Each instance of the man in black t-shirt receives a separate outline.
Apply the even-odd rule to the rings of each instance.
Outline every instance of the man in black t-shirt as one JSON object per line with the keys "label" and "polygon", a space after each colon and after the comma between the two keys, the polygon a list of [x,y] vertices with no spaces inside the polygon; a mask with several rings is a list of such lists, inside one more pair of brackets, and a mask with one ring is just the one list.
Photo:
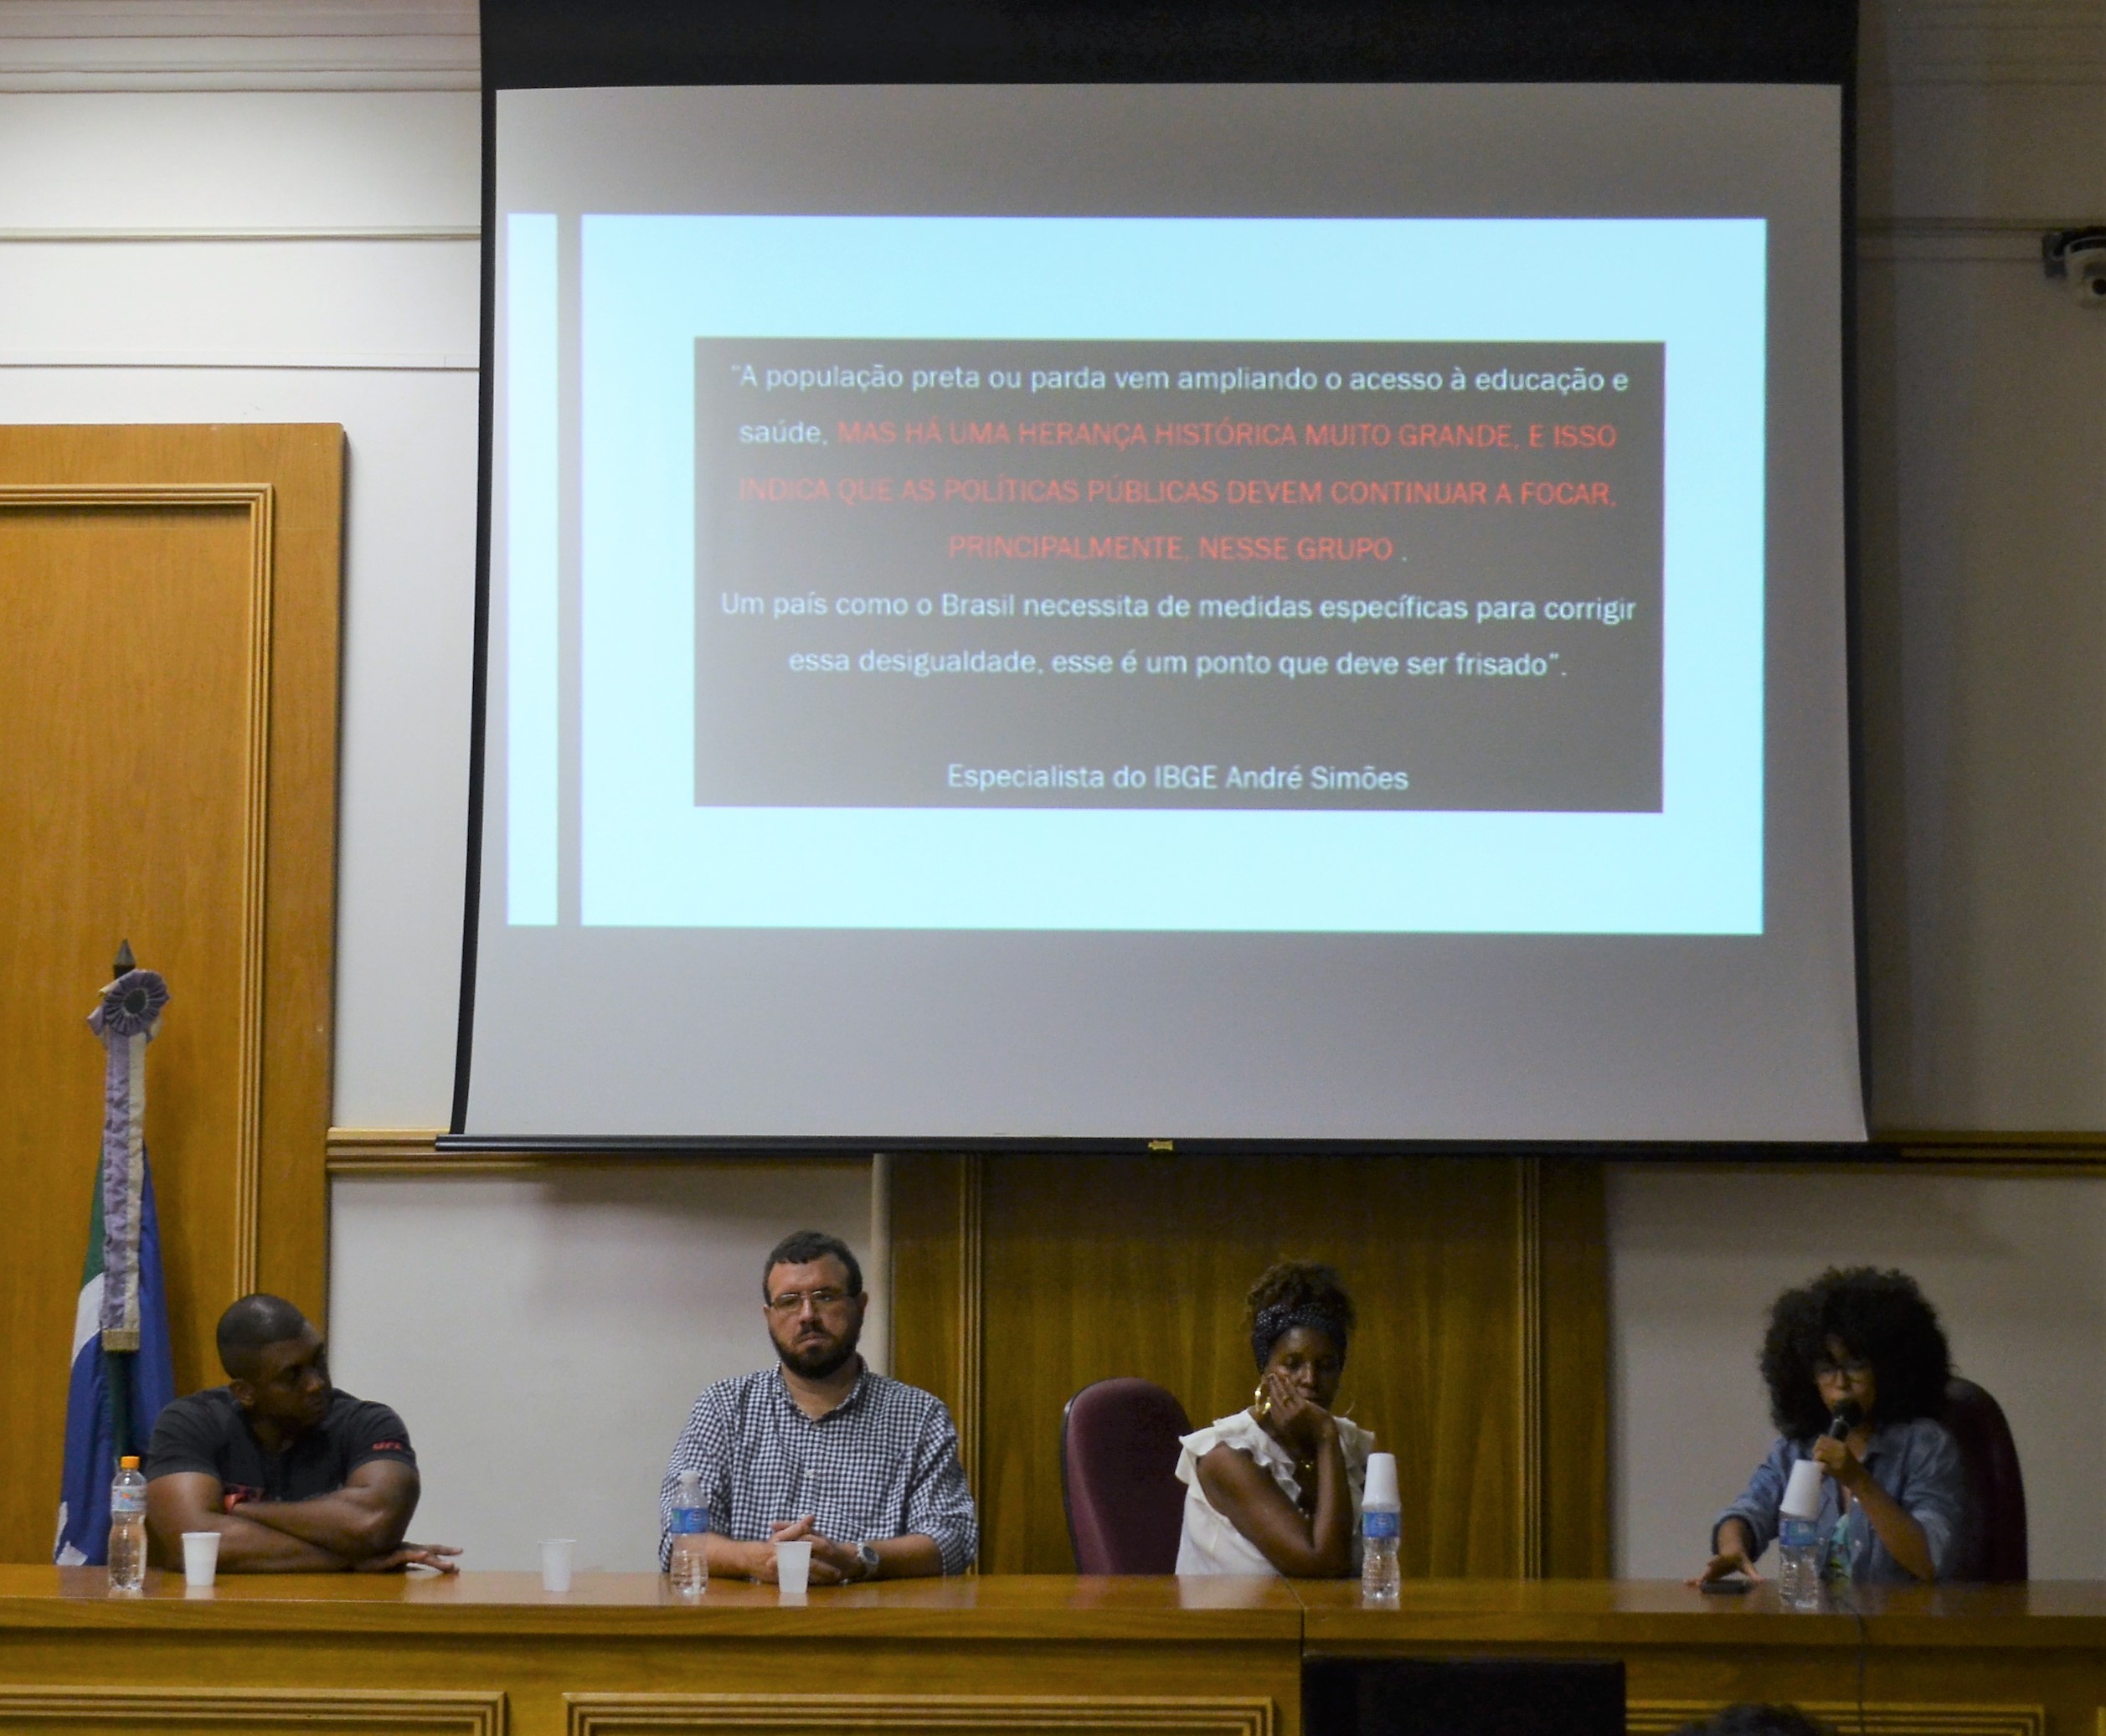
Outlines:
{"label": "man in black t-shirt", "polygon": [[232,1304],[218,1324],[218,1348],[230,1383],[174,1401],[160,1413],[146,1458],[148,1527],[153,1558],[165,1567],[181,1565],[183,1532],[211,1530],[220,1533],[219,1569],[224,1572],[389,1571],[420,1564],[452,1573],[455,1548],[404,1541],[420,1491],[415,1456],[401,1420],[390,1408],[337,1391],[330,1384],[322,1338],[296,1307],[281,1298],[258,1293]]}

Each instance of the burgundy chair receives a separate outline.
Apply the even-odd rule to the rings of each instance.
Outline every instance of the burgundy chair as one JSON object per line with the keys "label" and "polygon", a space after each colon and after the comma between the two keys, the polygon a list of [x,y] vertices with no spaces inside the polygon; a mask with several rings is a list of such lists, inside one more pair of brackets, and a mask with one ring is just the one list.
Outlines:
{"label": "burgundy chair", "polygon": [[1072,1396],[1063,1413],[1061,1461],[1063,1501],[1077,1570],[1083,1574],[1167,1574],[1175,1572],[1186,1490],[1175,1476],[1181,1436],[1191,1429],[1177,1398],[1156,1383],[1134,1377],[1094,1382]]}
{"label": "burgundy chair", "polygon": [[1991,1395],[1972,1381],[1954,1378],[1948,1383],[1945,1422],[1955,1437],[1965,1471],[1969,1496],[1968,1533],[1963,1543],[1961,1565],[1954,1578],[1995,1583],[2024,1582],[2030,1577],[2026,1512],[2021,1471],[2014,1439],[2001,1408]]}

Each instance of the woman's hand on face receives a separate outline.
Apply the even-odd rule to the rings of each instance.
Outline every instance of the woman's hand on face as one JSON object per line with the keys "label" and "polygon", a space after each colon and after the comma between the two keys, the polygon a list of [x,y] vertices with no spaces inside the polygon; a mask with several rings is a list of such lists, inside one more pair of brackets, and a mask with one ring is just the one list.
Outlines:
{"label": "woman's hand on face", "polygon": [[1866,1467],[1844,1441],[1822,1435],[1813,1443],[1813,1455],[1825,1474],[1846,1490],[1856,1493],[1869,1476]]}
{"label": "woman's hand on face", "polygon": [[1270,1403],[1267,1417],[1279,1439],[1312,1457],[1337,1436],[1336,1423],[1331,1414],[1307,1397],[1278,1369],[1269,1369],[1263,1378]]}

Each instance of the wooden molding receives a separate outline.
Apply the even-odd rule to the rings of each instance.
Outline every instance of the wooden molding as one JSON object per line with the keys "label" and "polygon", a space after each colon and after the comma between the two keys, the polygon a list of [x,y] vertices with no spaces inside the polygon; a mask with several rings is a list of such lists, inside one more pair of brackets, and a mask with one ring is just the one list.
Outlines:
{"label": "wooden molding", "polygon": [[[2047,1736],[2047,1709],[2036,1705],[1910,1704],[1868,1702],[1862,1708],[1861,1728],[1869,1736]],[[1717,1703],[1698,1701],[1633,1701],[1627,1705],[1626,1728],[1630,1736],[1667,1736],[1689,1724],[1710,1718],[1722,1708]],[[1861,1727],[1859,1703],[1802,1701],[1798,1708],[1842,1730],[1857,1731]]]}
{"label": "wooden molding", "polygon": [[275,573],[275,488],[271,484],[114,484],[0,485],[0,512],[77,508],[93,511],[245,510],[248,515],[250,543],[246,715],[243,744],[245,796],[239,1042],[231,1295],[241,1296],[258,1289],[263,1077],[265,959],[270,760],[272,626]]}
{"label": "wooden molding", "polygon": [[1533,1449],[1537,1457],[1542,1576],[1548,1579],[1604,1579],[1611,1571],[1609,1518],[1608,1263],[1605,1165],[1539,1160],[1537,1219],[1533,1256],[1537,1266],[1538,1425]]}
{"label": "wooden molding", "polygon": [[[431,1177],[529,1173],[554,1170],[662,1164],[667,1159],[620,1150],[550,1152],[440,1151],[435,1145],[445,1130],[332,1127],[327,1139],[327,1167],[332,1176],[420,1176]],[[774,1151],[713,1151],[679,1158],[684,1163],[733,1167],[797,1162],[859,1167],[869,1162],[864,1155],[852,1151],[790,1160]]]}
{"label": "wooden molding", "polygon": [[240,1124],[237,1143],[236,1295],[246,1295],[259,1288],[260,1151],[261,1137],[263,1019],[271,705],[272,621],[275,565],[275,489],[266,483],[249,489],[150,490],[149,494],[188,492],[204,497],[245,496],[250,515],[251,558],[248,715],[245,737],[247,814],[244,867],[245,920],[242,958],[240,1080]]}
{"label": "wooden molding", "polygon": [[1276,1727],[1274,1703],[1266,1698],[1130,1697],[842,1696],[818,1694],[568,1694],[567,1736],[629,1736],[629,1733],[676,1730],[767,1733],[816,1729],[1027,1733],[1133,1732],[1154,1736],[1271,1736]]}
{"label": "wooden molding", "polygon": [[440,1156],[435,1146],[444,1130],[433,1128],[388,1129],[330,1127],[327,1138],[327,1166],[329,1175],[451,1173],[497,1167],[509,1169],[520,1167],[520,1161],[507,1159],[491,1166],[475,1159]]}
{"label": "wooden molding", "polygon": [[296,1728],[313,1724],[470,1736],[507,1736],[507,1701],[504,1693],[406,1689],[372,1691],[87,1686],[84,1687],[0,1687],[0,1725],[11,1731],[87,1725],[100,1732],[135,1725],[142,1731],[176,1728]]}
{"label": "wooden molding", "polygon": [[1516,1395],[1518,1415],[1518,1577],[1539,1579],[1544,1574],[1544,1405],[1542,1158],[1532,1156],[1516,1159],[1517,1323],[1520,1341]]}
{"label": "wooden molding", "polygon": [[1873,1137],[1883,1147],[1892,1149],[1903,1162],[1943,1165],[1958,1163],[2098,1166],[2106,1163],[2106,1131],[1980,1132],[1960,1131],[1898,1130],[1877,1131]]}
{"label": "wooden molding", "polygon": [[985,1436],[983,1388],[984,1198],[983,1155],[975,1153],[965,1156],[959,1168],[958,1232],[960,1253],[959,1261],[957,1414],[954,1420],[960,1435],[960,1457],[969,1487],[976,1491],[984,1487],[982,1442]]}

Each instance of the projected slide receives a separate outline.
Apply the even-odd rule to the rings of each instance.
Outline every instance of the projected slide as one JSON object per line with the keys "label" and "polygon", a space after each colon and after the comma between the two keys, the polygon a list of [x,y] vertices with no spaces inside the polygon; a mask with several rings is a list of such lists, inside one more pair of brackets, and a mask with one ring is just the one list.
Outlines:
{"label": "projected slide", "polygon": [[[1762,930],[1765,225],[1758,219],[1179,219],[586,215],[579,222],[580,469],[579,916],[589,926],[1753,934]],[[554,392],[521,389],[554,330],[554,219],[509,219],[511,920],[554,920],[556,706],[552,531],[531,527],[556,493]],[[1513,261],[1556,257],[1556,295]]]}
{"label": "projected slide", "polygon": [[696,343],[696,802],[706,806],[1408,808],[1656,811],[1660,806],[1661,345],[1038,343],[705,339]]}
{"label": "projected slide", "polygon": [[474,957],[457,1126],[467,1139],[847,1140],[878,1151],[1015,1140],[1753,1140],[1862,1137],[1851,873],[1841,331],[1846,101],[1836,85],[1721,81],[1384,82],[1345,62],[1335,82],[1008,80],[501,87],[492,121],[490,510]]}

